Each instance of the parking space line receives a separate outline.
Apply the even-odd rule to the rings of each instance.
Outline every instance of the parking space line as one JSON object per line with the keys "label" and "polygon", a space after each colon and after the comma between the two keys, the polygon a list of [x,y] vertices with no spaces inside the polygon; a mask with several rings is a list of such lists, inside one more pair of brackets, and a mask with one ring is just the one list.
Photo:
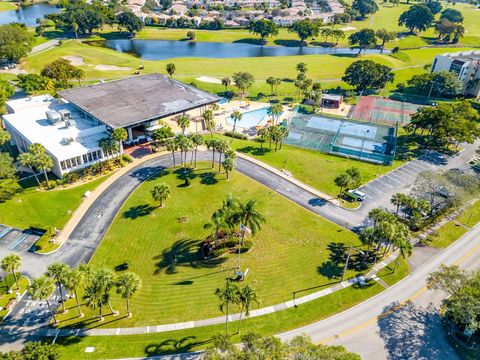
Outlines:
{"label": "parking space line", "polygon": [[15,240],[8,248],[10,250],[14,250],[30,236],[30,234],[23,234]]}
{"label": "parking space line", "polygon": [[394,177],[390,176],[390,173],[389,175],[385,175],[385,177],[394,181],[394,182],[398,182],[396,183],[402,184],[402,182],[393,178]]}

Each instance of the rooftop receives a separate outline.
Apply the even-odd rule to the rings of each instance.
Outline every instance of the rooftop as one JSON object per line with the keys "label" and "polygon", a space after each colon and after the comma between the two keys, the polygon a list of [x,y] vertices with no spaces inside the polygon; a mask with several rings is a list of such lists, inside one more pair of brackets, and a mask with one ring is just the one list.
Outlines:
{"label": "rooftop", "polygon": [[125,79],[65,90],[60,92],[61,96],[82,110],[90,114],[105,124],[113,128],[117,128],[139,124],[147,121],[170,116],[213,103],[219,101],[218,97],[160,74],[147,74],[149,75],[134,76]]}
{"label": "rooftop", "polygon": [[460,51],[462,52],[446,53],[442,55],[448,57],[455,59],[468,60],[480,60],[480,51]]}
{"label": "rooftop", "polygon": [[[41,143],[51,155],[55,156],[58,160],[63,160],[82,155],[94,150],[99,149],[98,142],[100,139],[108,136],[105,125],[99,125],[94,119],[87,117],[75,107],[67,102],[53,98],[49,95],[31,97],[8,101],[6,106],[15,113],[3,115],[3,118],[6,124],[16,129],[21,135],[31,143]],[[49,120],[46,113],[49,111],[63,111],[69,111],[72,120],[67,127],[65,121],[59,121],[53,125]]]}

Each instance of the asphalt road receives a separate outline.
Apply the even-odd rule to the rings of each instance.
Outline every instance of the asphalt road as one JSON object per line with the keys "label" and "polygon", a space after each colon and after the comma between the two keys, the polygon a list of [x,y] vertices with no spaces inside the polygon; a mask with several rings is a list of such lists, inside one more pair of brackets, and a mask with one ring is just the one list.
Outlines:
{"label": "asphalt road", "polygon": [[[151,160],[138,166],[114,182],[92,205],[72,233],[67,243],[56,253],[44,256],[27,251],[23,251],[19,254],[23,261],[22,272],[32,279],[44,273],[50,263],[61,261],[73,267],[90,259],[127,197],[145,180],[162,169],[172,165],[171,156],[166,155]],[[362,224],[369,209],[383,204],[387,205],[392,192],[401,190],[392,189],[385,191],[382,197],[366,203],[357,211],[345,210],[321,199],[278,175],[244,159],[237,158],[237,170],[304,207],[342,226],[354,229]],[[44,325],[48,317],[46,312],[25,296],[15,308],[0,329],[0,352],[24,342],[39,326]],[[324,338],[333,331],[333,336],[341,332],[357,318],[328,324],[328,332],[319,324],[302,331],[309,331],[314,339]],[[477,146],[469,146],[459,157],[432,162],[428,159],[422,160],[432,163],[433,167],[451,168],[463,165]],[[381,294],[383,308],[407,292],[399,291],[393,293],[390,289]],[[198,160],[211,160],[211,155],[207,152],[199,153]],[[378,309],[378,296],[368,301],[374,309]],[[425,266],[418,270],[424,275],[436,267]],[[359,319],[364,319],[369,312],[363,310],[357,314]],[[452,259],[448,255],[454,251],[449,249],[445,254],[445,259]],[[410,179],[402,189],[412,185],[414,179]],[[411,280],[416,273],[401,284],[409,283],[412,288]],[[417,286],[424,283],[419,281],[412,283]],[[6,250],[0,247],[0,255]]]}

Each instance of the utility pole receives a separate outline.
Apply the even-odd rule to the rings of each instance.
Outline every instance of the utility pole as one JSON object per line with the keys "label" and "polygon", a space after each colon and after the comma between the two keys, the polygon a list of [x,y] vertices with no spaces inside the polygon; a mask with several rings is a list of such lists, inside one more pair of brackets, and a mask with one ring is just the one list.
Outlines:
{"label": "utility pole", "polygon": [[348,267],[349,261],[351,254],[351,252],[353,247],[352,244],[349,248],[345,265],[342,276],[341,282],[343,282],[345,277],[346,272]]}

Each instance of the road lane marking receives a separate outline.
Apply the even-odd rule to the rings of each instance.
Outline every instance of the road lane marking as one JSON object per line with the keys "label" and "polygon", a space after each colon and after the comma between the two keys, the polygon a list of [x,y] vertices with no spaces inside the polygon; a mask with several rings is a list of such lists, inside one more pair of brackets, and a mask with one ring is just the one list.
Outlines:
{"label": "road lane marking", "polygon": [[[427,291],[427,287],[425,286],[419,290],[409,297],[407,299],[391,309],[372,318],[361,324],[355,326],[349,329],[343,331],[333,336],[328,337],[321,340],[319,342],[324,344],[338,339],[346,336],[364,328],[376,322],[380,318],[387,316],[400,309],[420,296]],[[480,249],[480,243],[464,254],[458,260],[454,262],[454,265],[459,265],[474,254]]]}

